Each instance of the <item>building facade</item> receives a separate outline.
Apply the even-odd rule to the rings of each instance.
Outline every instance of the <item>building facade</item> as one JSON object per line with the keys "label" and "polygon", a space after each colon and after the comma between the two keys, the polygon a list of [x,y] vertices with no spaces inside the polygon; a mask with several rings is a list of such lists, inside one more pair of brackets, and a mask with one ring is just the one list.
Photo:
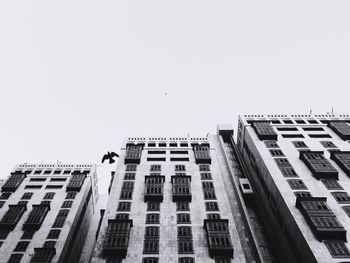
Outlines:
{"label": "building facade", "polygon": [[[89,240],[86,245],[86,238],[89,232],[90,224],[94,216],[100,213],[96,207],[97,199],[97,177],[95,165],[33,164],[19,164],[15,168],[1,186],[0,203],[0,262],[8,262],[12,263],[21,262],[80,262],[89,262],[95,239]],[[84,258],[80,258],[85,245],[90,248],[84,254]]]}
{"label": "building facade", "polygon": [[[132,263],[136,262],[149,263],[168,262],[193,263],[262,262],[259,239],[251,232],[256,228],[251,224],[243,196],[239,189],[238,172],[240,168],[238,163],[234,164],[235,158],[229,142],[223,140],[223,135],[231,139],[233,131],[231,127],[223,126],[219,130],[217,135],[212,135],[205,138],[127,138],[120,152],[120,157],[116,169],[112,174],[109,198],[93,256],[92,262],[122,263]],[[273,258],[269,252],[269,257],[265,262],[273,262]],[[259,218],[253,216],[257,227]]]}
{"label": "building facade", "polygon": [[257,206],[267,228],[268,233],[275,247],[276,255],[280,262],[350,262],[349,242],[350,218],[350,143],[350,115],[243,115],[239,117],[237,136],[237,145],[248,172],[248,178],[256,197]]}

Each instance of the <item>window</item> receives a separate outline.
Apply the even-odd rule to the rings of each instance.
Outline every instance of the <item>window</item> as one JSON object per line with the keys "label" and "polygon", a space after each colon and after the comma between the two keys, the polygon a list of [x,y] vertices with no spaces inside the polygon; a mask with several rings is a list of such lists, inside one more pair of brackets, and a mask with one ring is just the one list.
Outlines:
{"label": "window", "polygon": [[60,170],[55,170],[54,173],[56,175],[60,174],[62,171]]}
{"label": "window", "polygon": [[165,162],[166,160],[166,158],[164,157],[151,157],[153,158],[149,157],[147,159],[148,162],[154,161],[157,162]]}
{"label": "window", "polygon": [[71,173],[71,170],[64,170],[63,174],[65,174],[66,175]]}
{"label": "window", "polygon": [[127,164],[126,167],[126,171],[136,171],[137,169],[137,165],[135,164]]}
{"label": "window", "polygon": [[42,182],[46,181],[47,178],[30,178],[30,182]]}
{"label": "window", "polygon": [[60,234],[61,230],[57,229],[51,229],[47,237],[47,239],[58,239]]}
{"label": "window", "polygon": [[2,218],[0,222],[0,227],[4,227],[4,225],[7,229],[8,230],[12,230],[14,229],[24,213],[26,209],[26,207],[27,206],[18,204],[19,205],[9,205],[9,207],[5,214]]}
{"label": "window", "polygon": [[125,156],[124,161],[125,164],[129,163],[138,164],[140,163],[143,147],[143,144],[135,145],[127,144],[126,148],[126,152]]}
{"label": "window", "polygon": [[120,200],[130,200],[132,199],[133,191],[131,190],[122,190],[120,196]]}
{"label": "window", "polygon": [[294,141],[292,142],[296,149],[297,148],[308,148],[308,146],[306,145],[304,141]]}
{"label": "window", "polygon": [[331,141],[320,141],[321,145],[325,148],[337,148],[337,146]]}
{"label": "window", "polygon": [[206,209],[206,211],[219,211],[219,208],[217,202],[207,202],[205,203]]}
{"label": "window", "polygon": [[205,200],[216,199],[216,196],[214,188],[209,188],[207,189],[203,189],[204,198]]}
{"label": "window", "polygon": [[190,216],[190,214],[188,213],[179,213],[181,214],[177,214],[177,222],[178,224],[185,223],[191,223]]}
{"label": "window", "polygon": [[194,258],[186,257],[180,257],[179,259],[179,263],[195,263],[195,259]]}
{"label": "window", "polygon": [[53,171],[49,170],[45,170],[44,173],[45,174],[47,175],[51,173]]}
{"label": "window", "polygon": [[303,138],[305,137],[301,134],[282,134],[282,137],[285,138]]}
{"label": "window", "polygon": [[216,257],[215,259],[215,263],[231,263],[231,258],[227,257]]}
{"label": "window", "polygon": [[318,124],[317,120],[312,119],[308,119],[310,120],[306,120],[311,124]]}
{"label": "window", "polygon": [[334,121],[330,122],[329,121],[328,127],[333,130],[341,139],[345,140],[349,140],[350,138],[350,127],[347,122]]}
{"label": "window", "polygon": [[193,253],[193,245],[192,240],[188,241],[184,240],[179,239],[181,240],[178,240],[178,251],[179,255],[180,253],[184,254]]}
{"label": "window", "polygon": [[4,201],[0,201],[0,208],[2,208],[6,202]]}
{"label": "window", "polygon": [[210,171],[210,165],[206,164],[201,164],[197,165],[199,166],[199,171]]}
{"label": "window", "polygon": [[177,143],[176,142],[172,142],[168,145],[171,147],[177,147]]}
{"label": "window", "polygon": [[303,127],[302,129],[305,131],[323,131],[325,130],[321,127]]}
{"label": "window", "polygon": [[305,190],[308,189],[305,184],[304,184],[302,180],[298,179],[291,179],[287,180],[291,188],[291,189],[295,190],[294,189],[298,190],[305,189]]}
{"label": "window", "polygon": [[172,157],[171,156],[170,161],[175,162],[188,162],[189,160],[189,158],[187,157]]}
{"label": "window", "polygon": [[298,124],[305,124],[305,121],[300,119],[294,121]]}
{"label": "window", "polygon": [[157,226],[147,226],[145,229],[145,237],[150,237],[154,238],[158,237],[159,239],[159,227]]}
{"label": "window", "polygon": [[161,165],[157,164],[153,164],[155,165],[151,165],[150,170],[151,171],[159,171],[160,173],[161,169]]}
{"label": "window", "polygon": [[0,199],[5,200],[3,199],[7,200],[10,196],[12,193],[10,192],[3,192],[2,194],[1,192]]}
{"label": "window", "polygon": [[42,171],[40,170],[35,170],[34,173],[35,175],[40,174],[41,174]]}
{"label": "window", "polygon": [[160,219],[160,215],[159,214],[151,213],[150,214],[146,214],[146,224],[159,224]]}
{"label": "window", "polygon": [[278,127],[277,130],[280,131],[298,131],[298,128],[294,127]]}
{"label": "window", "polygon": [[77,173],[73,172],[69,181],[66,187],[66,191],[80,191],[80,190],[83,185],[84,181],[86,177],[86,174],[84,173]]}
{"label": "window", "polygon": [[148,143],[148,147],[156,147],[156,143],[150,143],[152,142]]}
{"label": "window", "polygon": [[220,214],[216,213],[209,213],[208,215],[207,213],[207,218],[210,219],[221,219],[221,218]]}
{"label": "window", "polygon": [[279,147],[276,141],[271,140],[268,140],[264,141],[264,142],[267,148],[279,148]]}
{"label": "window", "polygon": [[280,170],[284,177],[299,177],[295,171],[294,168],[290,167],[282,167],[284,168],[280,168]]}
{"label": "window", "polygon": [[41,189],[42,187],[42,185],[27,185],[26,184],[25,189]]}
{"label": "window", "polygon": [[62,228],[68,215],[69,211],[70,210],[59,210],[59,212],[54,222],[52,227],[55,228]]}
{"label": "window", "polygon": [[337,180],[333,179],[321,179],[322,183],[324,184],[327,189],[332,190],[343,190],[343,189],[340,184],[339,184]]}
{"label": "window", "polygon": [[75,199],[77,192],[67,192],[65,199]]}
{"label": "window", "polygon": [[276,156],[284,156],[283,152],[282,151],[278,149],[273,149],[275,150],[269,150],[271,154],[273,157]]}
{"label": "window", "polygon": [[20,263],[23,256],[23,254],[11,254],[11,255],[8,261],[6,262],[9,263]]}
{"label": "window", "polygon": [[177,207],[177,211],[188,211],[190,210],[189,203],[190,202],[183,202],[177,201],[179,202],[176,202]]}
{"label": "window", "polygon": [[174,150],[170,151],[170,154],[186,154],[190,153],[186,150]]}
{"label": "window", "polygon": [[22,233],[21,239],[32,239],[34,235],[36,232],[36,230],[24,230],[23,235]]}
{"label": "window", "polygon": [[144,239],[144,244],[143,253],[146,254],[158,254],[159,252],[159,240],[157,239],[146,239],[145,241]]}
{"label": "window", "polygon": [[310,192],[304,191],[298,191],[293,193],[296,195],[294,196],[299,197],[311,197],[311,196]]}
{"label": "window", "polygon": [[196,164],[202,163],[206,163],[211,164],[211,160],[210,151],[209,145],[193,145],[194,156],[195,158]]}
{"label": "window", "polygon": [[129,202],[119,202],[118,206],[117,211],[130,211],[131,207],[131,203]]}
{"label": "window", "polygon": [[134,182],[130,182],[126,181],[128,182],[123,182],[122,189],[123,190],[133,190],[134,188]]}
{"label": "window", "polygon": [[188,147],[188,143],[185,143],[181,142],[180,145],[180,147]]}
{"label": "window", "polygon": [[321,151],[301,151],[300,153],[300,157],[298,157],[302,160],[312,173],[315,178],[318,179],[327,178],[338,179],[338,172],[328,160],[323,156],[323,152]]}
{"label": "window", "polygon": [[159,143],[159,147],[166,147],[167,144],[165,143]]}
{"label": "window", "polygon": [[200,173],[201,177],[201,180],[212,180],[212,178],[211,173]]}
{"label": "window", "polygon": [[329,251],[333,258],[350,258],[350,253],[345,243],[345,242],[338,240],[325,240],[324,243]]}
{"label": "window", "polygon": [[50,182],[64,182],[68,179],[66,178],[52,178],[51,177]]}
{"label": "window", "polygon": [[257,135],[260,140],[277,140],[277,135],[273,128],[268,121],[264,121],[262,122],[254,122],[252,123],[252,127],[255,131]]}
{"label": "window", "polygon": [[142,263],[159,263],[159,259],[154,257],[149,257],[151,258],[143,258],[143,259]]}
{"label": "window", "polygon": [[345,204],[350,203],[350,197],[347,192],[331,192],[331,193],[338,203]]}
{"label": "window", "polygon": [[150,151],[149,149],[148,154],[166,154],[166,151],[151,150]]}
{"label": "window", "polygon": [[73,203],[73,201],[64,201],[61,207],[62,208],[71,208]]}
{"label": "window", "polygon": [[27,219],[23,225],[23,229],[34,229],[38,230],[40,227],[50,209],[50,207],[49,205],[45,205],[39,204],[41,205],[32,205],[33,208],[30,213]]}
{"label": "window", "polygon": [[309,134],[307,135],[311,138],[332,138],[332,136],[328,134]]}
{"label": "window", "polygon": [[28,241],[19,241],[17,244],[17,245],[14,250],[16,252],[25,252],[30,242]]}
{"label": "window", "polygon": [[185,171],[186,169],[185,165],[175,165],[175,171]]}
{"label": "window", "polygon": [[33,262],[51,262],[51,261],[55,254],[55,248],[53,247],[44,247],[42,248],[35,248],[34,250],[34,254],[31,260]]}
{"label": "window", "polygon": [[137,174],[133,173],[125,173],[124,178],[124,180],[135,180],[135,175]]}
{"label": "window", "polygon": [[160,202],[153,202],[149,201],[148,203],[147,201],[147,211],[160,211]]}
{"label": "window", "polygon": [[177,236],[180,237],[185,237],[189,238],[192,237],[192,231],[190,226],[179,226],[177,229]]}
{"label": "window", "polygon": [[53,199],[55,195],[55,193],[53,192],[49,192],[47,193],[46,193],[43,199]]}
{"label": "window", "polygon": [[116,214],[116,219],[119,220],[125,220],[129,219],[129,214],[125,213],[120,213]]}

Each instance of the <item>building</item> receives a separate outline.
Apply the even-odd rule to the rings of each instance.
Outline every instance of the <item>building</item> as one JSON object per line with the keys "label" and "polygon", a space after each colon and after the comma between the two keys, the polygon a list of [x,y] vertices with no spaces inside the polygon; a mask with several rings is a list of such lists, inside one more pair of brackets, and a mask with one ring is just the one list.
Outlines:
{"label": "building", "polygon": [[[92,262],[122,263],[131,263],[140,262],[145,263],[174,262],[185,263],[270,262],[274,261],[261,224],[253,205],[248,205],[252,192],[236,157],[236,151],[232,147],[233,129],[229,126],[219,126],[218,134],[202,138],[127,138],[124,142],[116,169],[112,174],[108,201],[95,249]],[[240,188],[240,183],[245,185],[245,197]]]}
{"label": "building", "polygon": [[237,145],[248,171],[248,178],[256,197],[256,202],[266,226],[270,238],[275,247],[276,255],[280,262],[349,262],[350,254],[349,250],[350,210],[350,143],[350,115],[329,115],[244,115],[239,117],[237,136]]}
{"label": "building", "polygon": [[[90,227],[90,223],[99,211],[96,206],[97,198],[97,177],[95,165],[38,164],[39,165],[21,164],[16,166],[7,179],[1,186],[0,205],[0,262],[8,262],[12,263],[19,262],[80,262],[89,262],[92,249],[84,254],[85,259],[80,259]],[[87,247],[93,247],[96,239],[87,240]]]}

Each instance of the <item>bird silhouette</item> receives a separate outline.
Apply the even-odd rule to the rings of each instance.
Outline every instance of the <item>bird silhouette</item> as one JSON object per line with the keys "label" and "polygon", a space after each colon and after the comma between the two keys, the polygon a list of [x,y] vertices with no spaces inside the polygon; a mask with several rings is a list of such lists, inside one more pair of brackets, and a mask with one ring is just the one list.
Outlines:
{"label": "bird silhouette", "polygon": [[116,161],[112,158],[117,157],[119,158],[119,155],[114,152],[109,152],[108,150],[108,153],[104,155],[102,159],[102,163],[104,163],[105,160],[109,160],[109,164],[111,164],[115,162]]}

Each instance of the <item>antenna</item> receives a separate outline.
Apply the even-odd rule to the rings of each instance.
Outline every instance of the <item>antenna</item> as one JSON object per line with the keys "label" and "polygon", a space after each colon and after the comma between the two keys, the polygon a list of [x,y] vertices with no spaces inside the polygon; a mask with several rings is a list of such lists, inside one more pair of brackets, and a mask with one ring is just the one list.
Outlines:
{"label": "antenna", "polygon": [[334,113],[334,109],[332,105],[331,112],[333,116]]}
{"label": "antenna", "polygon": [[312,109],[310,109],[310,113],[308,114],[312,115]]}

